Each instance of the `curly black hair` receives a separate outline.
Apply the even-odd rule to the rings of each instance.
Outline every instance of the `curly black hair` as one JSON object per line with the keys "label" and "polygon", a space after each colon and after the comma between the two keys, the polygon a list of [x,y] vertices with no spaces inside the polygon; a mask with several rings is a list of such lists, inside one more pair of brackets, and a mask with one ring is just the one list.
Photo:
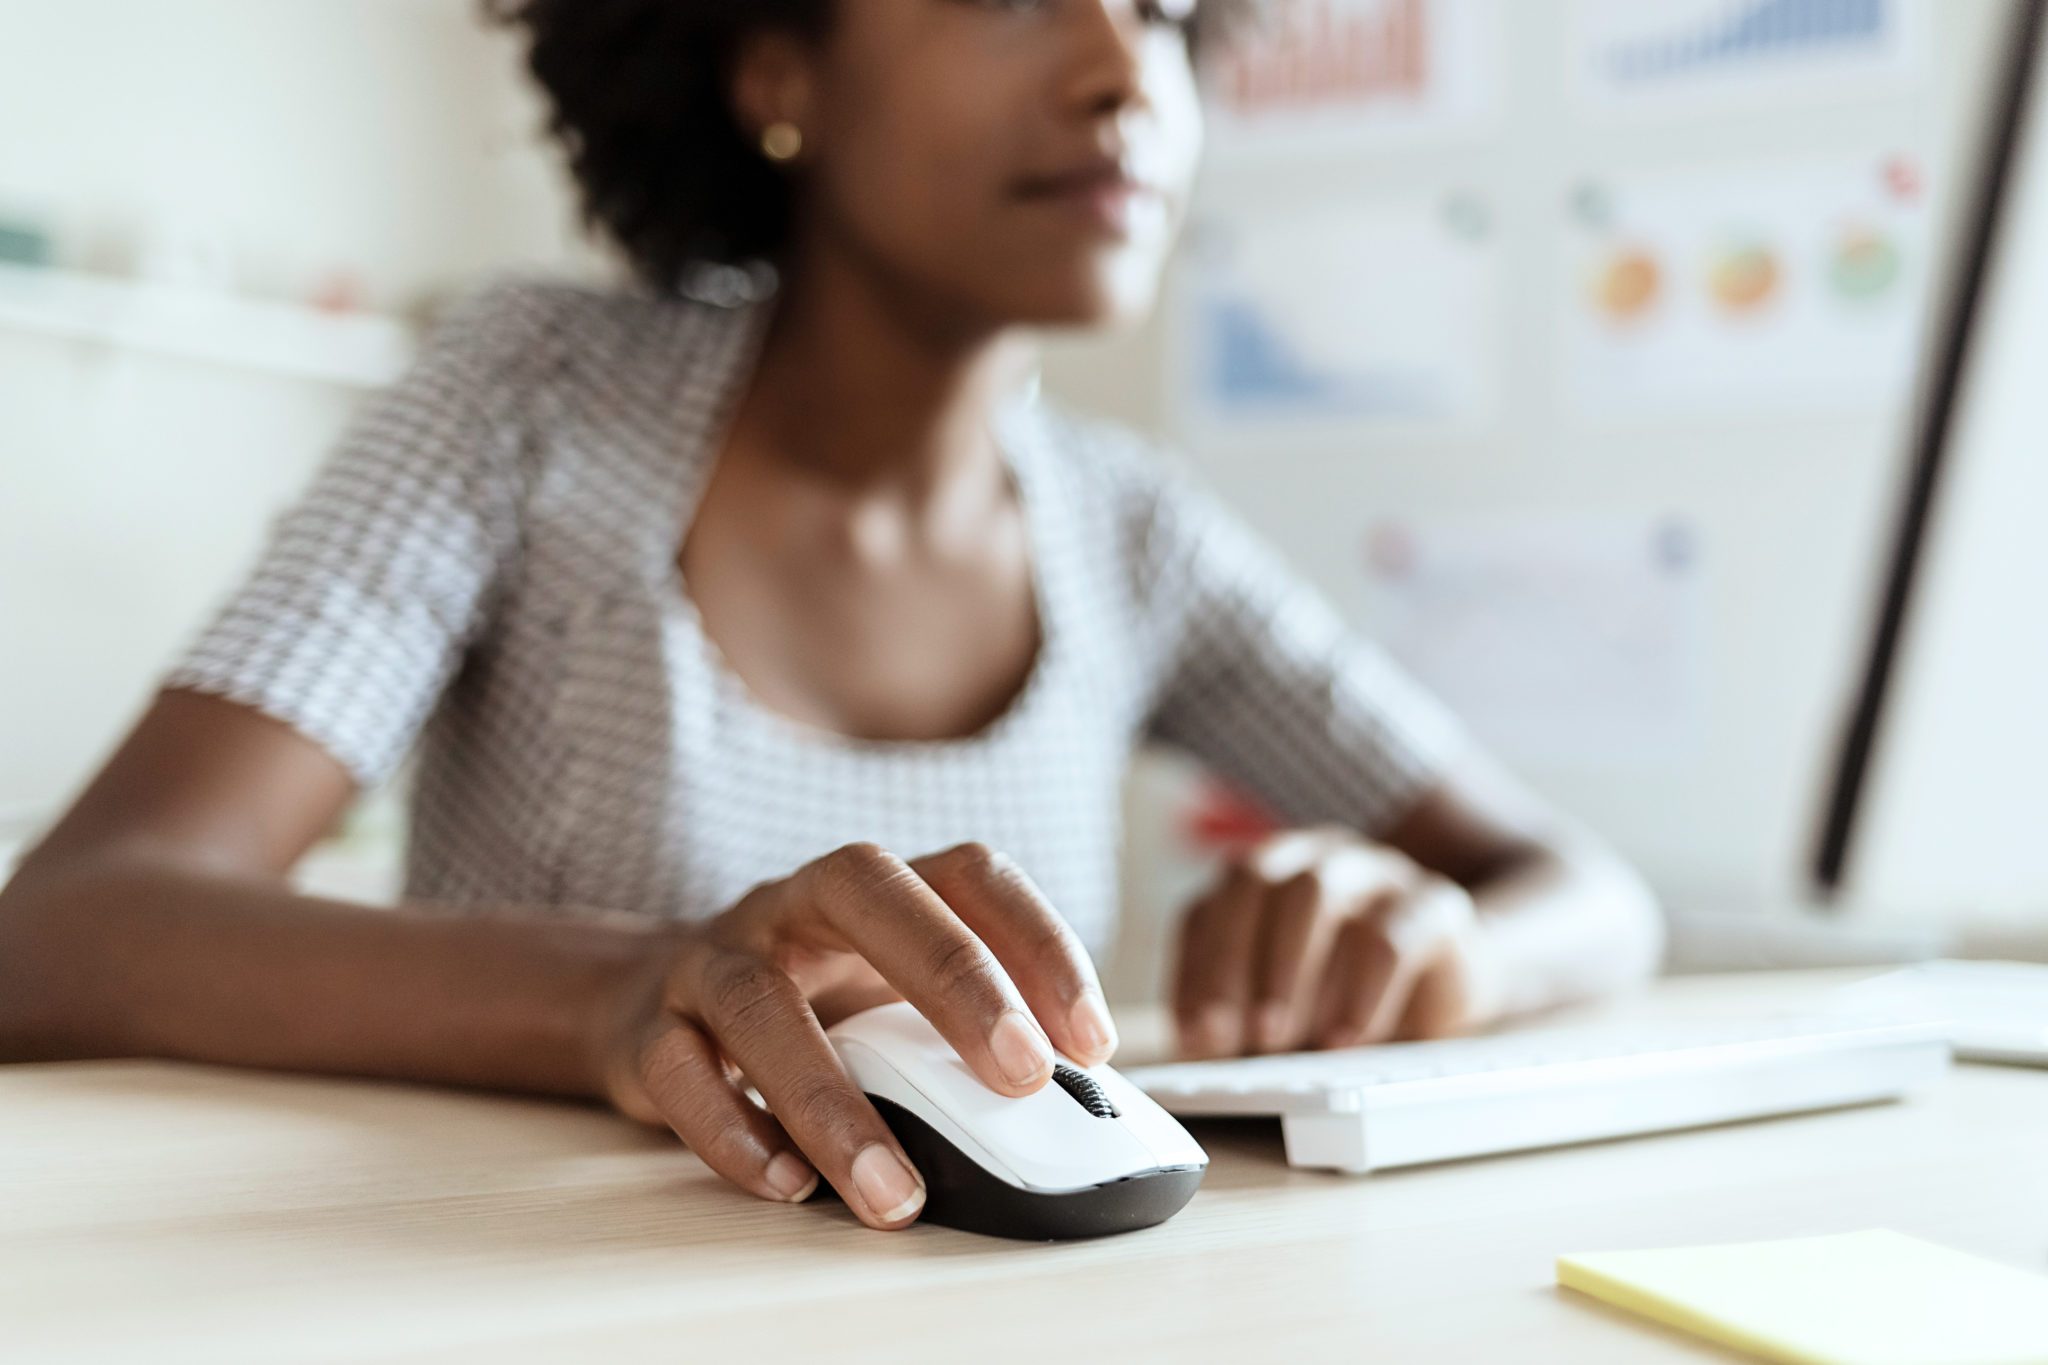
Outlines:
{"label": "curly black hair", "polygon": [[[769,27],[822,37],[834,0],[480,0],[488,20],[522,31],[528,42],[528,67],[551,102],[549,130],[564,149],[580,192],[585,220],[618,243],[641,278],[660,290],[680,289],[703,263],[743,263],[773,258],[786,241],[792,209],[788,184],[738,125],[729,100],[729,71],[742,38]],[[1190,33],[1191,47],[1207,47],[1258,0],[1201,0]]]}

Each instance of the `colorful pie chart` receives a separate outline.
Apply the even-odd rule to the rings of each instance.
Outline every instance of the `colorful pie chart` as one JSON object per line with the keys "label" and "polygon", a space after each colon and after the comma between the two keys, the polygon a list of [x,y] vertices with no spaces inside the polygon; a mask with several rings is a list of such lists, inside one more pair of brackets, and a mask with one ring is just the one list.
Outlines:
{"label": "colorful pie chart", "polygon": [[1766,245],[1751,240],[1727,243],[1715,252],[1709,268],[1707,284],[1710,296],[1723,311],[1737,316],[1761,311],[1776,297],[1782,281],[1782,269],[1776,254]]}
{"label": "colorful pie chart", "polygon": [[1846,299],[1859,301],[1877,298],[1888,292],[1899,280],[1902,264],[1901,253],[1895,241],[1878,230],[1854,227],[1845,231],[1837,241],[1829,264],[1828,277],[1836,293]]}
{"label": "colorful pie chart", "polygon": [[1653,309],[1662,291],[1662,271],[1656,258],[1647,250],[1635,247],[1622,247],[1611,253],[1596,270],[1593,282],[1593,302],[1599,312],[1613,322],[1626,323],[1640,319]]}

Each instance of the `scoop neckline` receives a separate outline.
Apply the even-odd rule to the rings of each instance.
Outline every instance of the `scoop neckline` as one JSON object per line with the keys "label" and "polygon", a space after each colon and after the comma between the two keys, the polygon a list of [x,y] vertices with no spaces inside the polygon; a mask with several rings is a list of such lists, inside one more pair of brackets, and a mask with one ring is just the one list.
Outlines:
{"label": "scoop neckline", "polygon": [[[705,663],[716,691],[744,720],[789,744],[863,758],[913,755],[927,758],[978,752],[1000,744],[1037,712],[1050,685],[1062,636],[1048,557],[1052,541],[1024,427],[1038,401],[1035,392],[1020,393],[1000,402],[989,416],[989,431],[1023,515],[1039,643],[1024,681],[993,720],[969,734],[931,738],[874,738],[852,735],[791,716],[764,701],[740,674],[708,631],[681,567],[681,551],[696,518],[704,488],[737,415],[738,402],[752,377],[773,311],[772,299],[735,308],[733,335],[717,359],[718,393],[676,456],[678,471],[667,516],[662,519],[664,550],[661,589],[663,608],[681,623]],[[680,391],[699,378],[686,370],[661,387],[668,404],[684,401]]]}

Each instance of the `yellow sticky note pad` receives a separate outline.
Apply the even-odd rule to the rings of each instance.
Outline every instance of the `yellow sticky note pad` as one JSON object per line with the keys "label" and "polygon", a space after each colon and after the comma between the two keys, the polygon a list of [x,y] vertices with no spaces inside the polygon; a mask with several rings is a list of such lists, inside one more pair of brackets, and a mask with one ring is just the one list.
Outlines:
{"label": "yellow sticky note pad", "polygon": [[1557,1263],[1558,1284],[1682,1330],[1771,1359],[1803,1365],[2048,1365],[2048,1279],[1890,1231],[1876,1230],[1831,1236],[1690,1248],[1563,1256]]}

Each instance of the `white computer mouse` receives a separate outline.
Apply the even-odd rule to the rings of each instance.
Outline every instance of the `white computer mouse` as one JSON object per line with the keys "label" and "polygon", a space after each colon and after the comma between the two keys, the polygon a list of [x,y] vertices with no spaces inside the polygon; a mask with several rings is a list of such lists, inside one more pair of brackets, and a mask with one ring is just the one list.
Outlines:
{"label": "white computer mouse", "polygon": [[1053,1079],[1032,1095],[1016,1098],[994,1092],[972,1073],[949,1043],[913,1006],[899,1002],[862,1011],[827,1030],[844,1067],[873,1101],[927,1184],[923,1220],[980,1233],[1031,1240],[1082,1239],[1157,1225],[1183,1208],[1202,1181],[1209,1158],[1186,1130],[1159,1105],[1107,1066],[1083,1068],[1059,1057]]}

